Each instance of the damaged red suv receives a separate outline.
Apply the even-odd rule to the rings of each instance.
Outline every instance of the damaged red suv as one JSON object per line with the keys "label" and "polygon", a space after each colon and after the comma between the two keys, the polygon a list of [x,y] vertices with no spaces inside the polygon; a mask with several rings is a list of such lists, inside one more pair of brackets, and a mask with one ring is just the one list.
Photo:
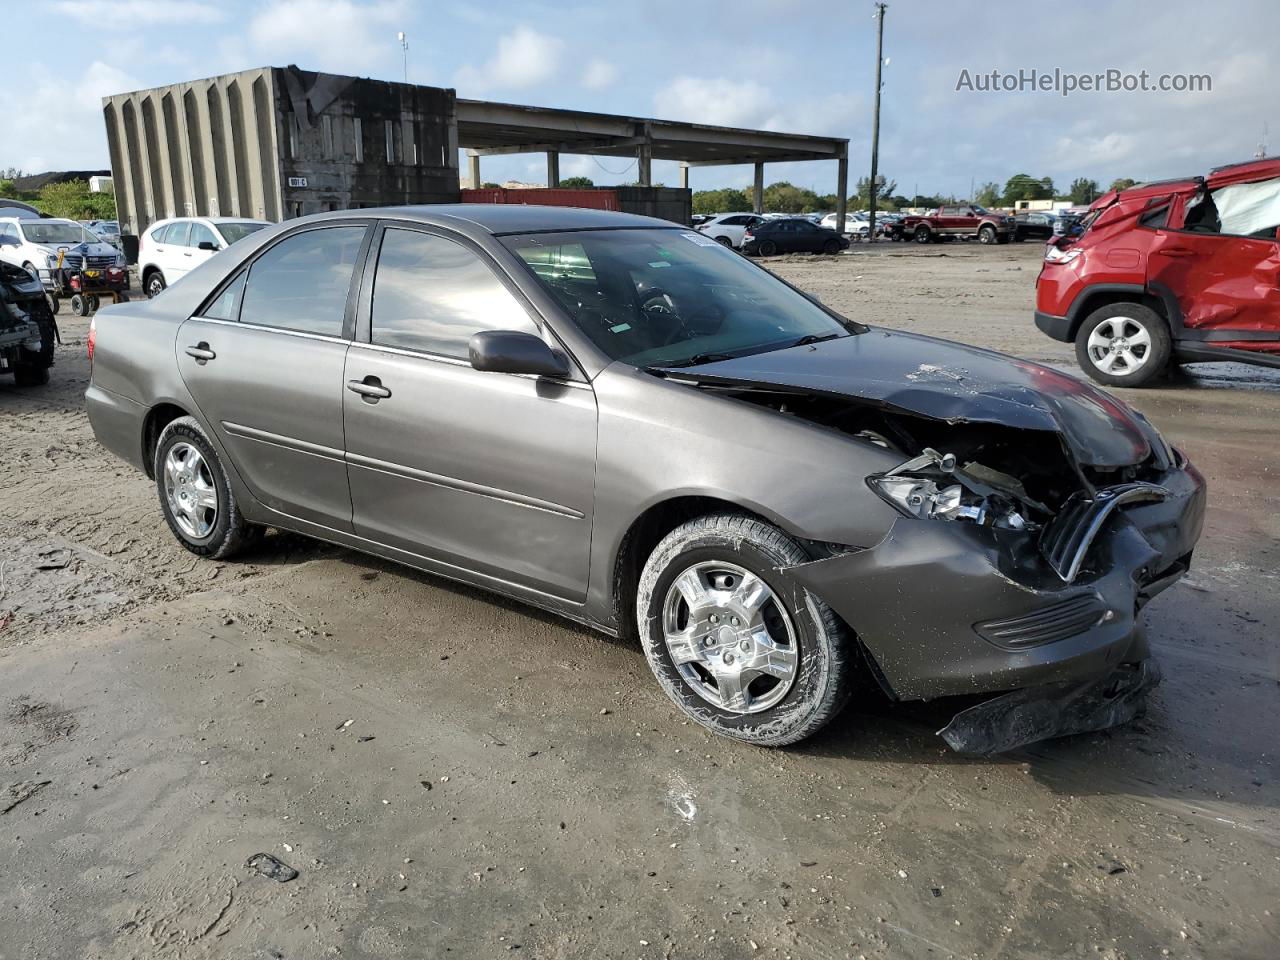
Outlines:
{"label": "damaged red suv", "polygon": [[1149,183],[1105,195],[1091,206],[1080,237],[1055,239],[1048,248],[1037,282],[1035,323],[1053,339],[1075,343],[1078,363],[1095,381],[1112,386],[1143,386],[1157,377],[1173,362],[1236,361],[1280,368],[1280,157],[1215,168],[1208,176]]}

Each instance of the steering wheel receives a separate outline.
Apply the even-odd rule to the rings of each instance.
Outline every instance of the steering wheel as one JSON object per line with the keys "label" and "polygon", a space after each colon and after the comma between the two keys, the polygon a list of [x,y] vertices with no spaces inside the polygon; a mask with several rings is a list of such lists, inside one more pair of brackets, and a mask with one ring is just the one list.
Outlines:
{"label": "steering wheel", "polygon": [[673,322],[661,345],[666,346],[679,341],[693,339],[695,334],[687,325],[670,294],[661,288],[652,287],[643,292],[638,308],[643,314],[668,318]]}

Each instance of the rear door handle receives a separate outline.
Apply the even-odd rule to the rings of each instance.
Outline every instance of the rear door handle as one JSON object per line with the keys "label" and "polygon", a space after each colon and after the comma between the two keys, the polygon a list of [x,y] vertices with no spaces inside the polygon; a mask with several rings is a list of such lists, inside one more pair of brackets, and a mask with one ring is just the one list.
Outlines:
{"label": "rear door handle", "polygon": [[1158,248],[1155,252],[1161,254],[1174,257],[1194,256],[1197,252],[1189,248],[1179,247],[1168,247],[1166,248]]}
{"label": "rear door handle", "polygon": [[189,356],[196,359],[197,363],[203,364],[210,360],[216,358],[216,353],[209,347],[208,343],[203,341],[196,345],[190,345],[185,348],[185,353]]}
{"label": "rear door handle", "polygon": [[368,376],[361,380],[349,380],[346,387],[353,392],[359,394],[367,403],[376,403],[381,399],[389,398],[392,394],[390,390],[382,385],[380,380],[374,376]]}

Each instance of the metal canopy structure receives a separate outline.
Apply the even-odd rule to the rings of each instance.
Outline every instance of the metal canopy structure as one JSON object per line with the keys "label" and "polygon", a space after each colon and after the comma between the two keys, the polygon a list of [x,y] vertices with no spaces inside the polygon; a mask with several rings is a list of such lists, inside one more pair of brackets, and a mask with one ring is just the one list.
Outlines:
{"label": "metal canopy structure", "polygon": [[473,186],[480,186],[480,160],[482,156],[522,153],[546,153],[548,186],[559,182],[559,157],[560,153],[636,158],[639,184],[650,185],[652,159],[681,162],[681,186],[688,188],[688,169],[693,166],[754,164],[755,170],[753,202],[756,212],[763,212],[764,163],[822,160],[837,160],[837,229],[843,231],[848,175],[848,140],[599,113],[462,99],[455,100],[459,146],[467,149]]}

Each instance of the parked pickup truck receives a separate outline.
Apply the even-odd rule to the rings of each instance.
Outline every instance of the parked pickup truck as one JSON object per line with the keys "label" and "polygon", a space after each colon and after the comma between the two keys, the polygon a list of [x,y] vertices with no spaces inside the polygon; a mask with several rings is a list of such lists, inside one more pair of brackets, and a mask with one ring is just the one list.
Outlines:
{"label": "parked pickup truck", "polygon": [[919,243],[938,242],[947,237],[975,238],[982,243],[1009,243],[1013,227],[1013,218],[1003,214],[991,212],[976,204],[940,207],[936,213],[921,216],[909,215],[890,225],[888,229],[890,238],[896,240],[913,240]]}

